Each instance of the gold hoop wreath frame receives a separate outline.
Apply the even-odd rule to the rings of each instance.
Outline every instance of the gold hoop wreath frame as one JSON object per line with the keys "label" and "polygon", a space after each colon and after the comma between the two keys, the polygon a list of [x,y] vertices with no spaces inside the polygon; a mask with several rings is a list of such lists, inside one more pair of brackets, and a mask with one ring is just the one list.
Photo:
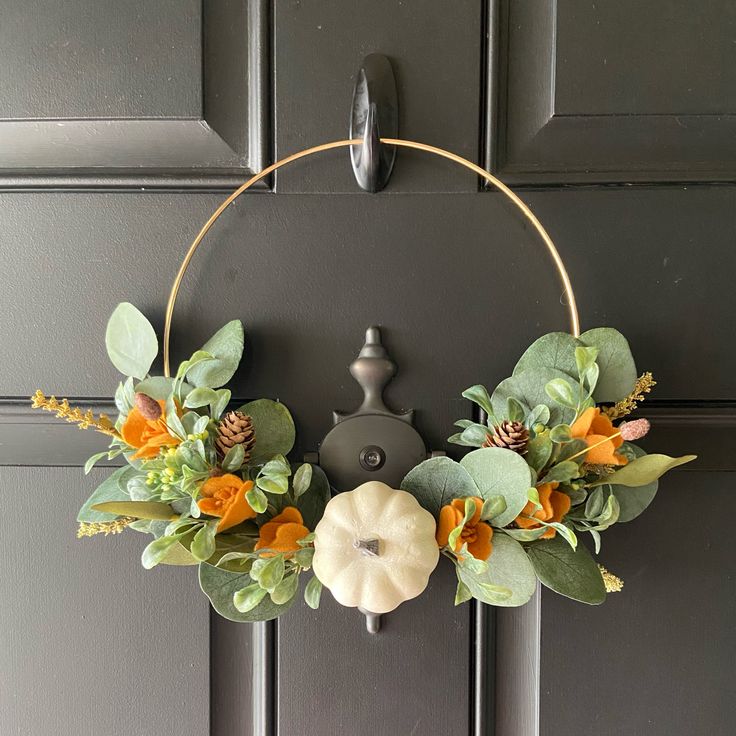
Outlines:
{"label": "gold hoop wreath frame", "polygon": [[[563,261],[553,241],[539,220],[519,196],[487,170],[465,158],[447,150],[424,143],[396,138],[379,138],[382,144],[426,152],[454,162],[470,170],[492,185],[513,203],[542,239],[554,263],[564,290],[571,334],[577,338],[580,334],[580,326],[576,300],[570,279]],[[325,143],[302,150],[283,158],[268,166],[250,178],[224,200],[205,223],[189,247],[176,276],[170,292],[166,308],[163,341],[164,375],[170,378],[170,335],[176,301],[186,271],[196,251],[213,225],[231,204],[256,183],[275,171],[296,161],[329,150],[363,145],[363,139],[345,139]]]}

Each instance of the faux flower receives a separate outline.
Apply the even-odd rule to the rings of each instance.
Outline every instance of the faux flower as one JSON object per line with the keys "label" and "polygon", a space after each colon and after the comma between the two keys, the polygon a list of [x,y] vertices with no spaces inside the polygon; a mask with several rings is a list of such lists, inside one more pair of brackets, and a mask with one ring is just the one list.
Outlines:
{"label": "faux flower", "polygon": [[156,457],[162,447],[172,447],[180,444],[181,439],[170,434],[166,423],[165,402],[159,400],[158,404],[161,408],[160,416],[156,419],[147,419],[138,407],[134,406],[130,411],[121,429],[121,434],[124,441],[132,447],[137,448],[137,452],[133,455],[131,459],[151,458]]}
{"label": "faux flower", "polygon": [[[536,487],[542,508],[535,510],[535,504],[529,501],[515,521],[520,528],[527,529],[535,529],[541,526],[535,519],[546,522],[561,522],[570,509],[571,505],[571,499],[567,494],[557,491],[558,482],[549,482]],[[546,539],[555,537],[557,531],[553,528],[547,528],[541,537]]]}
{"label": "faux flower", "polygon": [[300,549],[299,541],[310,533],[309,529],[304,525],[302,516],[298,509],[292,506],[286,506],[283,511],[261,526],[259,532],[259,539],[254,548],[255,550],[267,549],[271,551],[262,553],[261,557],[273,557],[280,553],[289,553]]}
{"label": "faux flower", "polygon": [[588,463],[598,465],[626,465],[628,461],[626,457],[615,452],[622,445],[624,441],[619,432],[613,425],[609,417],[602,413],[598,407],[590,407],[584,411],[571,427],[571,433],[573,438],[584,440],[591,449],[587,453],[585,459]]}
{"label": "faux flower", "polygon": [[252,481],[244,481],[239,477],[233,474],[222,474],[224,475],[209,478],[201,487],[200,492],[203,497],[196,502],[202,513],[221,518],[216,531],[221,532],[257,515],[246,500],[246,494],[254,485]]}
{"label": "faux flower", "polygon": [[[490,525],[480,520],[483,503],[483,499],[476,497],[471,497],[475,504],[475,511],[473,515],[464,526],[453,551],[458,552],[463,544],[467,544],[468,550],[473,557],[480,560],[486,560],[492,552],[492,542],[493,530]],[[436,540],[441,549],[449,544],[449,536],[453,529],[462,523],[465,513],[465,499],[454,499],[451,504],[443,506],[440,511],[436,535]]]}

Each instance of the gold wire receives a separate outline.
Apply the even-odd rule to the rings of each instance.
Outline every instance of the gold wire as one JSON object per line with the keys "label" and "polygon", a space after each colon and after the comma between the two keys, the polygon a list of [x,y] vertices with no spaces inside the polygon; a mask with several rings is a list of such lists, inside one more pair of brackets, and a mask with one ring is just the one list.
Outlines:
{"label": "gold wire", "polygon": [[[580,331],[579,319],[575,297],[569,276],[559,253],[550,236],[529,207],[507,186],[488,171],[465,158],[444,149],[418,142],[401,139],[381,138],[383,144],[413,149],[430,153],[455,162],[474,172],[491,184],[509,199],[518,209],[541,237],[555,265],[564,290],[563,296],[567,301],[567,308],[571,334],[579,337]],[[242,194],[259,181],[275,171],[288,164],[311,155],[337,148],[362,145],[362,139],[346,139],[326,143],[305,149],[278,160],[250,178],[224,200],[205,223],[189,247],[176,276],[169,295],[165,316],[163,345],[164,349],[164,375],[170,377],[170,340],[172,320],[177,297],[184,275],[198,247],[212,226],[227,208]]]}

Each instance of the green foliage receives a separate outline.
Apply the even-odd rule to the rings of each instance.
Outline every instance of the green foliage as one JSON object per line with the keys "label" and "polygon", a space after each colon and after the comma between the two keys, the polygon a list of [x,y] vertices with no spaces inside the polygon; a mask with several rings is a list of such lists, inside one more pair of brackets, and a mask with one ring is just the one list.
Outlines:
{"label": "green foliage", "polygon": [[463,391],[462,396],[474,402],[492,419],[494,418],[494,409],[491,402],[491,399],[486,388],[481,385],[475,385]]}
{"label": "green foliage", "polygon": [[196,532],[191,542],[189,549],[191,554],[196,560],[201,561],[209,560],[215,553],[216,547],[216,538],[217,530],[216,523],[206,523]]}
{"label": "green foliage", "polygon": [[452,550],[454,550],[464,527],[476,512],[476,502],[470,497],[465,499],[464,510],[464,515],[461,521],[450,533],[448,537],[448,547]]}
{"label": "green foliage", "polygon": [[500,495],[491,496],[484,501],[481,512],[480,519],[483,521],[491,521],[506,511],[507,506],[506,499]]}
{"label": "green foliage", "polygon": [[565,460],[551,467],[539,483],[545,483],[554,482],[565,483],[580,475],[580,467],[574,460]]}
{"label": "green foliage", "polygon": [[159,520],[171,520],[174,515],[173,509],[167,504],[149,501],[109,501],[92,504],[91,509],[95,511],[116,516],[130,516],[138,519]]}
{"label": "green foliage", "polygon": [[[140,392],[158,401],[164,401],[172,394],[174,387],[175,379],[161,376],[153,376],[145,379],[135,386],[135,392]],[[178,390],[178,396],[183,399],[193,390],[192,386],[186,383],[180,383]]]}
{"label": "green foliage", "polygon": [[426,460],[411,470],[403,480],[400,487],[415,496],[420,505],[437,518],[441,507],[448,504],[455,498],[464,498],[470,496],[481,496],[481,492],[464,466],[447,457],[439,457]]}
{"label": "green foliage", "polygon": [[462,459],[460,464],[468,473],[477,487],[478,493],[484,500],[494,496],[502,496],[506,503],[506,510],[494,518],[494,526],[504,526],[512,521],[521,512],[527,501],[527,490],[530,484],[530,471],[528,465],[520,455],[510,450],[499,448],[484,448],[471,452]]}
{"label": "green foliage", "polygon": [[295,499],[297,499],[309,490],[310,485],[311,485],[313,472],[312,465],[308,463],[304,463],[295,471],[293,478],[293,490]]}
{"label": "green foliage", "polygon": [[607,484],[632,487],[646,486],[659,478],[667,471],[696,459],[696,455],[687,455],[675,458],[660,454],[645,454],[630,462],[613,473],[593,482],[592,486]]}
{"label": "green foliage", "polygon": [[138,472],[133,468],[129,466],[117,469],[98,486],[79,511],[76,521],[83,522],[101,522],[114,520],[118,514],[93,510],[93,506],[102,503],[112,501],[129,501],[130,497],[127,487],[127,482]]}
{"label": "green foliage", "polygon": [[207,360],[189,369],[188,374],[189,381],[197,387],[217,388],[224,385],[232,378],[241,360],[244,347],[244,333],[242,323],[238,320],[233,320],[225,325],[212,336],[202,348],[203,351],[213,356],[213,360]]}
{"label": "green foliage", "polygon": [[468,601],[473,598],[472,593],[466,584],[459,579],[457,585],[455,598],[454,602],[456,606]]}
{"label": "green foliage", "polygon": [[237,444],[230,448],[223,459],[221,466],[224,472],[233,473],[239,470],[243,464],[245,455],[245,451],[242,444]]}
{"label": "green foliage", "polygon": [[605,586],[599,568],[586,548],[580,544],[574,551],[565,540],[559,537],[537,541],[528,545],[527,552],[538,578],[545,586],[562,595],[587,604],[596,605],[602,603],[606,596]]}
{"label": "green foliage", "polygon": [[[325,508],[331,497],[331,491],[328,479],[324,472],[319,466],[313,465],[311,469],[311,476],[307,490],[296,496],[295,489],[284,495],[273,496],[270,501],[278,514],[284,507],[290,505],[299,509],[304,521],[304,525],[313,530],[322,517]],[[292,484],[295,482],[296,474],[292,478]],[[304,466],[295,466],[295,468]]]}
{"label": "green foliage", "polygon": [[604,327],[588,330],[580,336],[581,342],[590,347],[595,347],[598,351],[596,361],[600,371],[593,397],[596,402],[616,402],[628,395],[633,388],[637,377],[636,366],[627,340],[619,331],[612,328]]}
{"label": "green foliage", "polygon": [[530,439],[527,447],[526,462],[538,473],[546,466],[551,457],[553,449],[553,443],[549,432],[543,432]]}
{"label": "green foliage", "polygon": [[179,544],[179,535],[175,536],[163,536],[150,542],[143,551],[141,559],[142,565],[145,569],[151,569],[163,561],[175,545]]}
{"label": "green foliage", "polygon": [[571,377],[577,376],[577,366],[575,360],[575,349],[580,346],[581,342],[569,334],[561,332],[553,332],[540,337],[526,350],[517,363],[513,371],[513,376],[528,370],[536,370],[540,368],[554,369]]}
{"label": "green foliage", "polygon": [[[658,479],[643,485],[634,487],[628,487],[624,485],[606,483],[599,486],[601,490],[616,497],[619,507],[619,515],[617,521],[621,523],[628,522],[636,518],[651,504],[658,490]],[[636,458],[646,456],[645,452],[637,446],[628,443],[624,446],[629,448]],[[603,480],[608,481],[613,476],[606,476]]]}
{"label": "green foliage", "polygon": [[308,606],[314,610],[319,608],[320,601],[323,588],[322,584],[316,576],[313,576],[309,581],[305,587],[304,594],[304,599]]}
{"label": "green foliage", "polygon": [[572,441],[571,429],[570,425],[564,424],[559,424],[552,428],[549,435],[552,442],[562,444]]}
{"label": "green foliage", "polygon": [[276,455],[287,455],[292,449],[295,438],[295,426],[289,410],[282,403],[266,399],[261,399],[247,403],[238,410],[251,417],[255,433],[256,443],[251,455],[251,465],[263,464]]}
{"label": "green foliage", "polygon": [[549,423],[556,424],[571,421],[574,413],[573,409],[563,407],[555,401],[546,393],[545,388],[551,381],[559,381],[567,384],[574,396],[577,389],[577,383],[571,377],[554,368],[541,366],[528,368],[515,374],[501,382],[494,391],[491,399],[492,405],[497,414],[501,416],[506,412],[509,397],[513,397],[520,402],[527,412],[540,405],[546,405],[550,411]]}
{"label": "green foliage", "polygon": [[144,315],[134,306],[126,301],[118,305],[113,312],[107,324],[105,340],[109,358],[115,367],[124,375],[142,379],[147,375],[158,352],[158,342],[155,331]]}
{"label": "green foliage", "polygon": [[533,567],[522,546],[508,535],[498,532],[493,535],[493,550],[485,565],[485,570],[474,574],[463,569],[460,574],[460,578],[476,598],[479,582],[501,589],[510,591],[510,596],[501,595],[496,597],[493,605],[512,607],[524,605],[531,598],[536,588],[536,576]]}
{"label": "green foliage", "polygon": [[248,573],[234,573],[211,565],[207,563],[202,563],[199,568],[199,580],[202,591],[206,594],[215,610],[224,617],[232,621],[245,622],[262,621],[274,619],[288,610],[295,601],[295,596],[283,604],[276,604],[265,593],[254,607],[246,611],[239,611],[236,607],[233,600],[236,593],[255,583]]}
{"label": "green foliage", "polygon": [[281,495],[287,493],[289,489],[289,478],[291,475],[291,467],[283,455],[276,455],[263,466],[256,476],[256,486],[266,493],[277,495]]}

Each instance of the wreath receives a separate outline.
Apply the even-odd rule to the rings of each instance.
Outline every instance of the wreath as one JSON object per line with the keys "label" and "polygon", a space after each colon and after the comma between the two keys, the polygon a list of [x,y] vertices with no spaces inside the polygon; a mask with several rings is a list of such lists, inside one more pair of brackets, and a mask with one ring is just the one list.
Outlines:
{"label": "wreath", "polygon": [[[86,461],[85,474],[100,460],[125,459],[90,496],[78,514],[78,537],[134,531],[152,536],[140,558],[146,570],[158,565],[198,565],[200,586],[220,615],[235,621],[263,621],[282,615],[298,598],[301,573],[311,573],[302,592],[308,606],[317,609],[324,585],[339,603],[381,615],[423,592],[441,555],[453,562],[457,576],[456,605],[473,599],[496,606],[518,606],[528,602],[539,582],[557,593],[588,604],[602,604],[608,592],[620,590],[623,582],[596,563],[603,533],[616,524],[632,521],[652,503],[661,474],[696,457],[648,454],[636,444],[650,429],[646,418],[628,419],[656,383],[649,372],[638,376],[627,340],[615,328],[595,328],[576,337],[560,331],[541,336],[523,353],[513,372],[491,392],[477,384],[462,393],[481,410],[482,421],[459,420],[450,442],[472,449],[459,461],[437,456],[412,468],[397,490],[375,481],[333,496],[327,476],[317,465],[288,462],[295,438],[294,423],[286,405],[262,398],[232,409],[228,383],[241,361],[245,335],[240,321],[230,321],[169,377],[149,375],[160,348],[154,328],[135,306],[122,302],[107,324],[106,345],[111,362],[125,377],[115,392],[116,419],[78,408],[37,391],[32,406],[109,437],[109,448]],[[578,539],[589,534],[594,554]]]}

